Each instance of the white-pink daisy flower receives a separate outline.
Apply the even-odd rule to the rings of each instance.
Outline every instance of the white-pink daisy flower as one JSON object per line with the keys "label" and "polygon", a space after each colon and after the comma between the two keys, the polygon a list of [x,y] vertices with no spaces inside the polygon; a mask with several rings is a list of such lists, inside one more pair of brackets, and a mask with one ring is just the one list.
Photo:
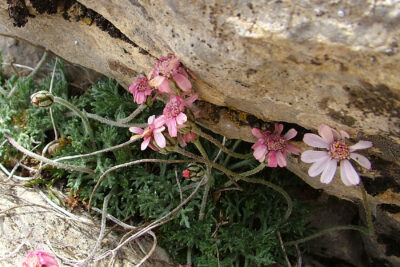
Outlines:
{"label": "white-pink daisy flower", "polygon": [[130,127],[129,130],[134,133],[138,134],[143,135],[143,141],[141,145],[141,150],[144,150],[149,146],[151,149],[156,150],[152,145],[151,142],[153,138],[158,147],[163,148],[166,146],[166,140],[163,134],[162,133],[165,129],[164,125],[165,121],[164,116],[160,116],[156,118],[155,119],[155,115],[153,115],[148,118],[148,127],[144,129],[143,129],[136,127]]}
{"label": "white-pink daisy flower", "polygon": [[371,169],[371,162],[364,156],[353,152],[357,150],[369,148],[373,145],[371,141],[360,141],[354,145],[350,146],[346,143],[345,138],[349,138],[348,132],[340,131],[340,133],[326,125],[323,124],[318,127],[319,136],[315,134],[305,134],[303,140],[307,144],[313,147],[326,149],[328,151],[320,151],[308,150],[302,153],[301,160],[306,163],[313,163],[308,171],[308,173],[312,178],[321,174],[321,182],[327,184],[331,182],[336,172],[338,163],[340,166],[340,173],[341,179],[346,186],[350,186],[359,184],[360,178],[358,174],[350,162],[350,159],[355,160],[358,164],[367,169]]}
{"label": "white-pink daisy flower", "polygon": [[189,81],[187,72],[181,67],[181,63],[179,58],[172,54],[170,54],[166,57],[161,57],[156,64],[152,73],[151,73],[154,77],[150,82],[150,84],[158,89],[162,93],[170,93],[171,89],[169,83],[169,78],[171,78],[175,81],[179,88],[188,93],[191,90],[192,86],[191,82]]}
{"label": "white-pink daisy flower", "polygon": [[297,131],[293,128],[288,131],[284,136],[281,136],[284,125],[276,123],[274,132],[272,133],[269,131],[262,131],[257,128],[252,128],[252,134],[259,139],[252,147],[254,150],[253,154],[256,159],[262,163],[264,162],[267,155],[268,155],[268,166],[271,167],[278,167],[276,166],[284,167],[287,165],[286,156],[286,151],[290,151],[292,153],[297,155],[300,154],[300,149],[296,146],[290,143],[289,140],[293,138],[297,135]]}
{"label": "white-pink daisy flower", "polygon": [[145,102],[147,98],[147,96],[151,95],[153,88],[149,85],[147,77],[139,77],[135,82],[135,83],[130,86],[129,88],[130,94],[131,92],[134,96],[134,102],[138,104],[141,104]]}
{"label": "white-pink daisy flower", "polygon": [[171,95],[169,101],[166,105],[163,111],[163,115],[165,118],[165,124],[167,125],[169,134],[172,137],[177,137],[178,127],[183,126],[187,120],[187,116],[184,112],[185,107],[187,107],[191,104],[197,99],[198,95],[195,94],[190,97],[185,99],[182,98],[177,95]]}

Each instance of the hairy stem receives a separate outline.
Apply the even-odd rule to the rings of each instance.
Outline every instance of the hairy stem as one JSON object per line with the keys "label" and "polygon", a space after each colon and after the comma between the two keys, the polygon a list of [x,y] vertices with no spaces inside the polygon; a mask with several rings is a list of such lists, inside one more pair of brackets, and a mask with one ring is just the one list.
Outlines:
{"label": "hairy stem", "polygon": [[55,96],[54,97],[54,101],[66,107],[71,110],[78,116],[82,119],[86,133],[88,134],[91,141],[93,148],[95,145],[94,138],[92,129],[90,125],[89,121],[86,115],[72,104],[62,98]]}
{"label": "hairy stem", "polygon": [[246,159],[251,158],[252,155],[248,154],[247,155],[245,154],[236,153],[231,151],[224,146],[217,140],[211,136],[205,133],[198,128],[193,126],[192,131],[193,132],[206,139],[213,143],[215,145],[224,152],[229,155],[236,158],[242,159]]}
{"label": "hairy stem", "polygon": [[[233,153],[241,142],[241,140],[236,140],[232,148]],[[228,155],[225,159],[223,163],[223,166],[227,166],[228,163],[231,157],[229,154]]]}
{"label": "hairy stem", "polygon": [[[212,182],[211,172],[211,168],[210,165],[207,164],[207,168],[206,173],[207,178],[204,192],[200,208],[199,216],[199,220],[203,220],[205,214],[205,210],[208,196],[211,186]],[[197,139],[194,143],[201,154],[205,159],[209,161],[209,160],[208,156],[199,139]]]}
{"label": "hairy stem", "polygon": [[147,106],[146,104],[142,104],[134,110],[128,117],[124,118],[118,120],[117,122],[122,124],[127,123],[133,119],[143,111]]}

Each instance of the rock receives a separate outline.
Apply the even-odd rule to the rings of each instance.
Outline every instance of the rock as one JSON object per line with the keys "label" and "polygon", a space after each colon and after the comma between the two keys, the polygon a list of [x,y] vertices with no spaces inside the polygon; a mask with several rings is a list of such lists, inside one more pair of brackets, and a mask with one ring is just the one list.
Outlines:
{"label": "rock", "polygon": [[[28,252],[40,249],[52,253],[52,247],[58,255],[65,258],[75,260],[81,260],[87,257],[96,243],[100,228],[100,221],[91,218],[82,210],[73,214],[77,220],[68,219],[61,212],[56,213],[47,202],[43,200],[38,191],[11,182],[5,183],[7,178],[0,172],[0,253],[0,266],[17,266],[25,257]],[[135,266],[144,256],[135,242],[131,242],[132,247],[128,246],[119,252],[114,266]],[[157,248],[149,261],[142,265],[151,267],[174,266],[166,254],[161,248]],[[105,238],[98,253],[104,252],[117,246],[122,236],[113,232]],[[140,242],[146,251],[150,250],[152,243],[151,238],[141,238]],[[108,266],[109,258],[90,266]],[[60,263],[65,262],[58,259]],[[68,266],[62,264],[59,266]]]}
{"label": "rock", "polygon": [[[360,170],[370,200],[374,206],[385,204],[400,207],[400,161],[400,121],[399,117],[400,89],[399,41],[400,31],[400,1],[318,1],[314,0],[294,1],[194,1],[165,0],[155,1],[121,0],[82,0],[77,3],[71,0],[59,6],[56,15],[53,7],[36,9],[27,1],[30,16],[23,10],[18,13],[3,1],[0,5],[0,33],[22,39],[50,50],[58,56],[116,79],[126,87],[138,76],[149,72],[158,58],[169,53],[175,53],[196,76],[194,84],[202,100],[220,106],[202,112],[212,115],[212,120],[203,119],[204,125],[231,138],[253,141],[248,123],[240,123],[232,113],[247,119],[249,114],[266,122],[279,121],[296,125],[296,129],[304,131],[315,131],[320,123],[324,123],[336,128],[347,130],[353,138],[373,141],[375,146],[364,153],[371,159],[373,171]],[[314,188],[320,188],[340,198],[356,201],[362,197],[357,187],[345,187],[337,177],[331,185],[322,185],[317,178],[311,178],[306,174],[310,164],[302,164],[297,157],[290,159],[289,169],[298,175]],[[399,229],[400,218],[393,217],[393,224]],[[395,264],[394,255],[384,259]]]}

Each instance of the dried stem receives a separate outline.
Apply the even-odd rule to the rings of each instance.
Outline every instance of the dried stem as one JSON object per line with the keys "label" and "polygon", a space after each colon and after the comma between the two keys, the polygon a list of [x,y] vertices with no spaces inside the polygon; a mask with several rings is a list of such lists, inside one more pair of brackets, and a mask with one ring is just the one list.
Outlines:
{"label": "dried stem", "polygon": [[99,235],[96,243],[89,255],[82,263],[81,266],[86,266],[88,262],[92,260],[94,258],[94,254],[95,254],[97,250],[100,246],[104,236],[106,227],[106,219],[107,209],[108,203],[112,195],[110,192],[104,199],[103,204],[102,216],[101,221],[101,227]]}
{"label": "dried stem", "polygon": [[60,163],[56,162],[33,152],[24,148],[20,145],[10,136],[6,134],[6,136],[10,144],[14,146],[16,149],[29,156],[36,159],[44,162],[55,167],[60,168],[77,171],[83,172],[91,174],[94,174],[94,171],[90,169],[82,167]]}
{"label": "dried stem", "polygon": [[119,127],[127,128],[132,127],[140,127],[142,128],[147,126],[147,123],[133,124],[125,124],[118,122],[112,121],[104,118],[98,115],[86,112],[87,117],[98,121],[105,124],[112,126]]}
{"label": "dried stem", "polygon": [[147,106],[146,104],[142,104],[136,108],[128,117],[124,118],[118,120],[117,122],[123,124],[127,123],[133,119],[143,111]]}
{"label": "dried stem", "polygon": [[157,238],[155,234],[151,231],[146,232],[152,236],[154,241],[153,244],[152,248],[150,250],[140,262],[136,265],[134,266],[138,267],[141,266],[144,262],[148,260],[155,250],[157,246]]}
{"label": "dried stem", "polygon": [[131,236],[115,248],[104,253],[98,258],[95,260],[97,261],[101,260],[116,252],[131,241],[141,236],[151,230],[164,224],[170,220],[171,220],[171,216],[175,214],[185,205],[192,199],[199,189],[202,183],[202,182],[205,178],[205,176],[204,176],[192,193],[182,202],[174,209],[170,212],[162,217],[158,219],[141,230],[137,232]]}
{"label": "dried stem", "polygon": [[278,231],[277,229],[276,234],[277,234],[280,245],[282,251],[288,267],[291,267],[292,266],[288,258],[285,247],[283,244],[283,243],[279,229]]}
{"label": "dried stem", "polygon": [[59,162],[57,161],[68,160],[78,158],[88,157],[115,150],[119,149],[125,146],[129,145],[137,140],[143,138],[139,135],[135,135],[129,140],[128,141],[118,145],[100,150],[93,152],[85,154],[74,155],[72,156],[67,156],[55,159],[54,161]]}
{"label": "dried stem", "polygon": [[[45,51],[42,56],[42,57],[36,66],[32,71],[27,77],[27,78],[31,78],[35,76],[40,69],[44,63],[48,55],[47,51]],[[10,97],[9,95],[8,97]]]}

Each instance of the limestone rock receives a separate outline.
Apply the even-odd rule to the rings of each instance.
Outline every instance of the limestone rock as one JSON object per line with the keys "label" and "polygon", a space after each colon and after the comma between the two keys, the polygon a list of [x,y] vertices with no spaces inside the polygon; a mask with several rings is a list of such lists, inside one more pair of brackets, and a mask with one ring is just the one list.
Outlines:
{"label": "limestone rock", "polygon": [[[203,119],[202,123],[208,127],[231,138],[254,141],[251,135],[249,123],[232,120],[232,114],[251,114],[267,122],[280,121],[297,125],[300,130],[313,131],[322,123],[346,130],[356,139],[370,140],[374,142],[374,148],[368,151],[373,167],[372,171],[360,170],[370,199],[374,206],[383,204],[400,206],[400,117],[400,67],[399,63],[400,13],[400,1],[333,1],[306,0],[278,1],[159,0],[155,1],[125,0],[81,0],[79,5],[74,1],[67,1],[58,7],[58,12],[54,14],[54,7],[38,11],[26,0],[28,12],[35,17],[26,17],[27,23],[22,27],[13,27],[14,22],[8,15],[15,15],[4,0],[0,4],[0,33],[25,40],[49,50],[67,60],[115,78],[126,87],[139,75],[150,71],[157,58],[170,53],[177,55],[196,77],[194,84],[202,100],[231,109],[215,107],[211,109],[214,120]],[[313,187],[322,189],[341,198],[356,200],[362,198],[358,188],[347,188],[337,179],[330,185],[322,185],[317,178],[308,178],[307,171],[309,165],[300,163],[298,158],[291,158],[289,168]],[[400,228],[400,219],[393,217],[396,229]],[[23,24],[25,20],[19,20],[16,24]]]}

